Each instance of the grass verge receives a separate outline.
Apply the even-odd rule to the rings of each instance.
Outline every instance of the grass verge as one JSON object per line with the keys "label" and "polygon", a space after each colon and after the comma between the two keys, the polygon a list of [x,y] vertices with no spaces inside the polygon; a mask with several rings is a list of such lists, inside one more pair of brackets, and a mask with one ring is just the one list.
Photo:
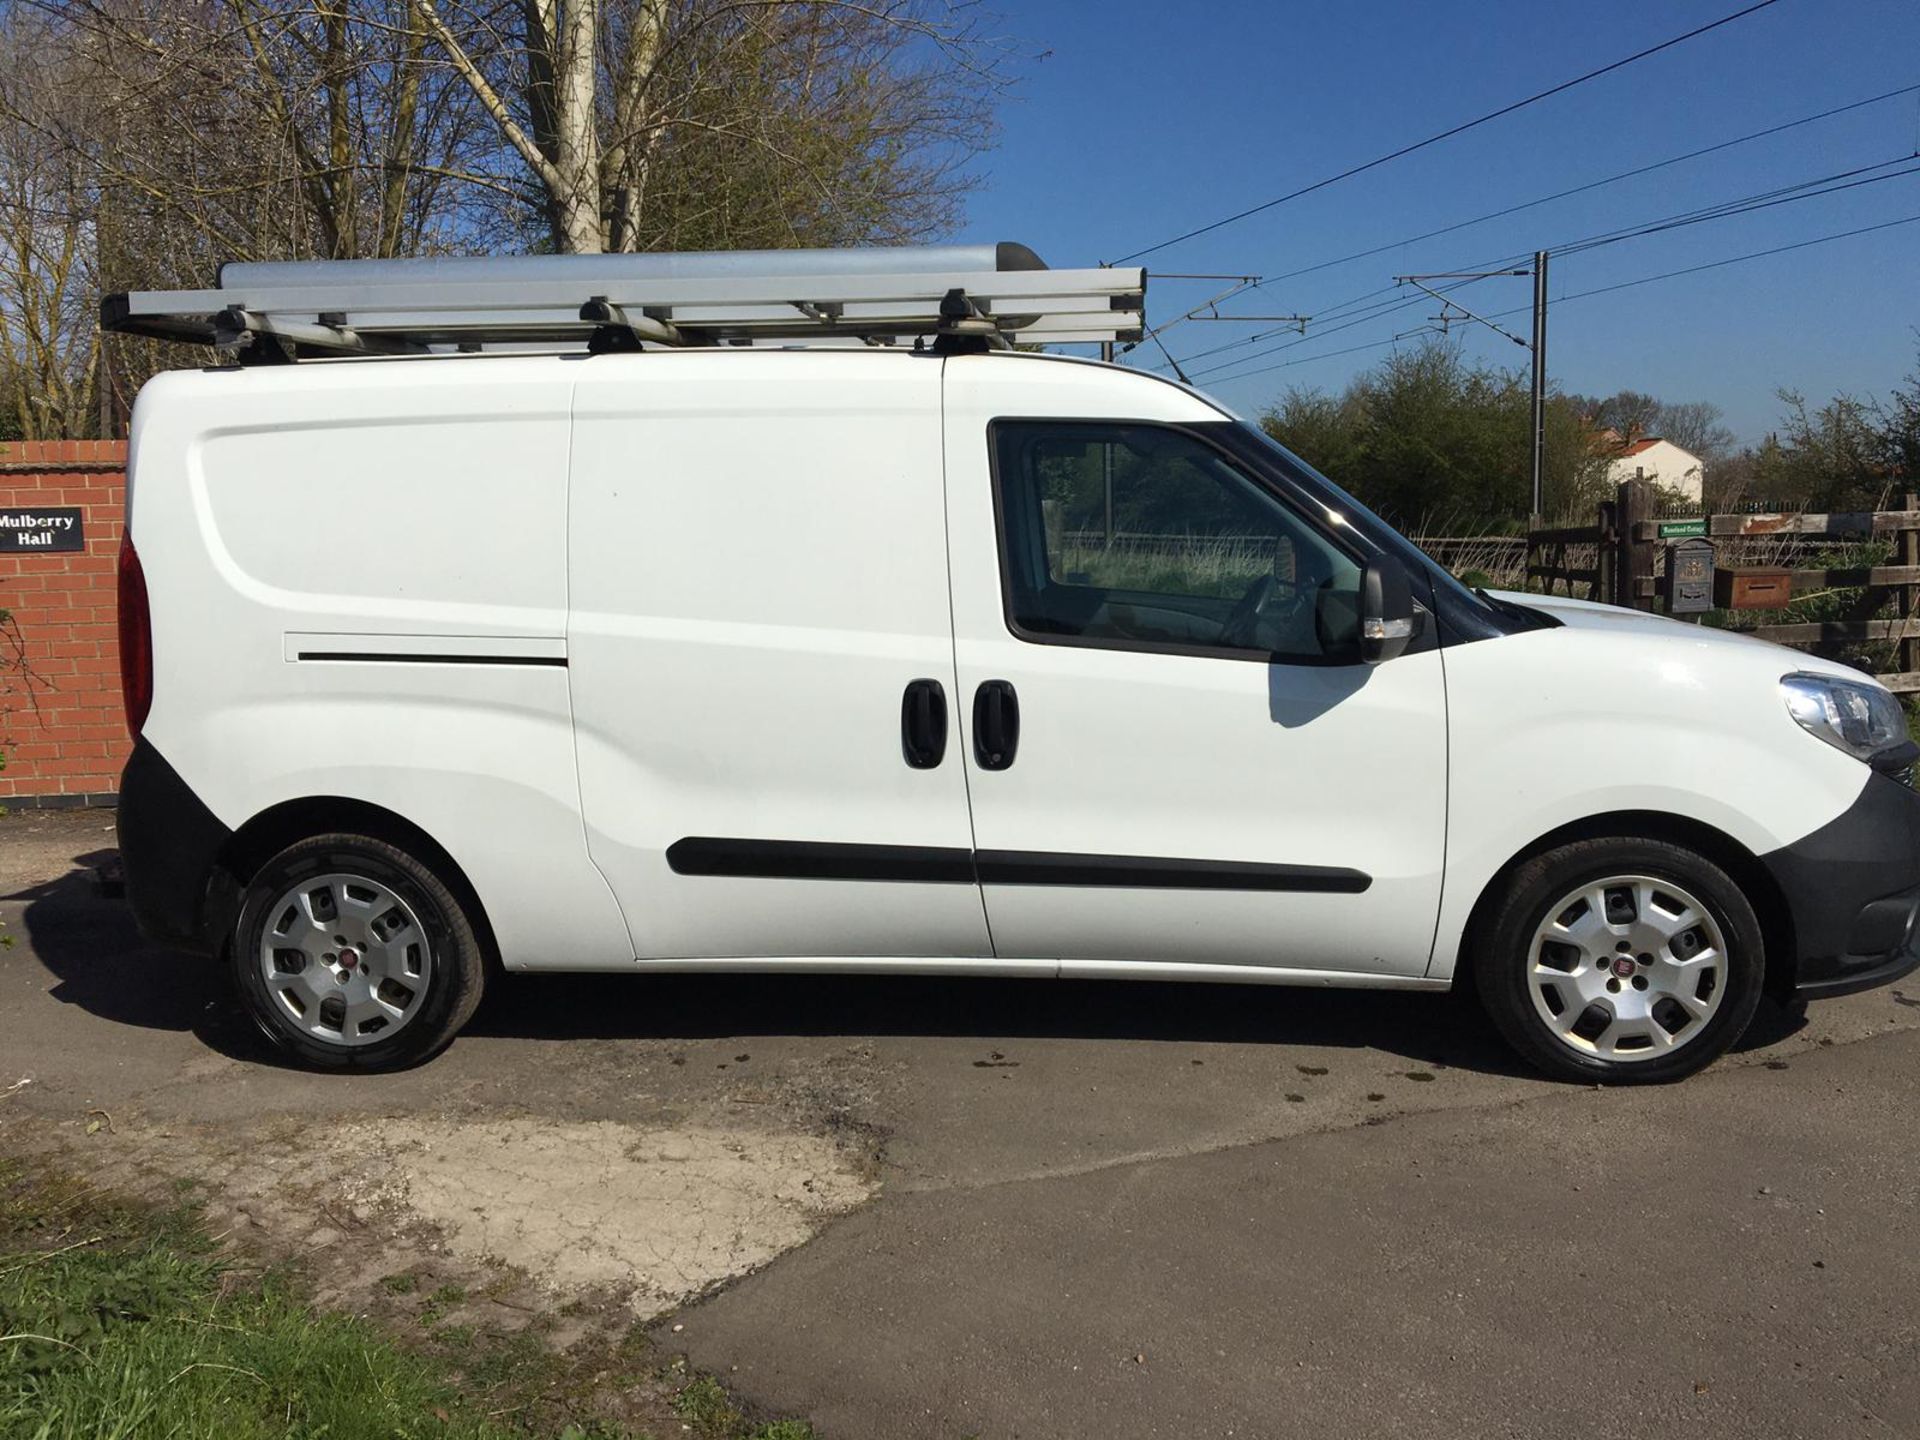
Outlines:
{"label": "grass verge", "polygon": [[[560,1355],[541,1342],[538,1325],[512,1336],[449,1325],[402,1339],[374,1321],[318,1311],[306,1301],[295,1270],[253,1267],[222,1253],[191,1203],[155,1207],[115,1197],[40,1164],[0,1158],[0,1440],[103,1440],[164,1435],[173,1440],[250,1440],[254,1437],[325,1436],[332,1440],[503,1440],[639,1440],[653,1434],[697,1435],[703,1440],[813,1440],[805,1422],[753,1423],[717,1381],[659,1361],[638,1330],[586,1342]],[[440,1292],[429,1299],[444,1308],[456,1298]]]}

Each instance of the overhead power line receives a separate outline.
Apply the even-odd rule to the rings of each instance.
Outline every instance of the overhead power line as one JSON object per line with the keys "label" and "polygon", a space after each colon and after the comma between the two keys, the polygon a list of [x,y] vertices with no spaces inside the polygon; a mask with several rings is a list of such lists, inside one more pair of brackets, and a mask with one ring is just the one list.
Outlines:
{"label": "overhead power line", "polygon": [[1895,98],[1920,91],[1920,84],[1914,84],[1789,121],[1539,197],[1419,234],[1275,275],[1261,277],[1256,289],[1429,240],[1699,158]]}
{"label": "overhead power line", "polygon": [[1430,333],[1441,334],[1440,326],[1424,325],[1385,338],[1280,363],[1247,373],[1254,376],[1275,369],[1372,350]]}
{"label": "overhead power line", "polygon": [[[1426,296],[1416,294],[1411,298],[1401,298],[1334,326],[1319,331],[1309,337],[1298,338],[1244,355],[1230,358],[1191,373],[1193,381],[1215,376],[1244,364],[1305,345],[1316,344],[1334,335],[1426,303]],[[1240,378],[1230,375],[1222,378]],[[1461,282],[1461,286],[1473,282]]]}
{"label": "overhead power line", "polygon": [[[1252,281],[1241,290],[1259,290],[1278,283],[1437,238],[1722,151],[1920,91],[1920,83],[1901,87],[1748,133],[1664,159],[1391,242]],[[1279,328],[1238,337],[1183,357],[1183,364],[1227,350],[1255,346],[1281,332]],[[1386,286],[1316,313],[1316,321],[1336,317],[1343,309],[1396,287]],[[1157,328],[1163,333],[1188,318],[1182,315]],[[1184,278],[1179,276],[1163,276],[1158,271],[1155,278]]]}
{"label": "overhead power line", "polygon": [[[1819,197],[1920,173],[1920,163],[1911,163],[1895,171],[1886,168],[1915,158],[1908,156],[1843,171],[1653,220],[1561,242],[1545,248],[1558,257],[1604,245]],[[1411,298],[1380,301],[1342,323],[1301,340],[1252,351],[1191,373],[1196,380],[1313,341],[1419,304],[1424,297],[1416,295]],[[1518,255],[1506,256],[1473,268],[1494,269],[1526,258],[1527,251]],[[1192,355],[1182,358],[1185,364],[1200,356]],[[1888,170],[1883,174],[1869,174],[1876,170]]]}
{"label": "overhead power line", "polygon": [[1689,31],[1450,128],[1277,197],[1122,256],[1113,264],[1124,264],[1203,235],[1366,172],[1506,116],[1588,82],[1604,76],[1770,7],[1779,0],[1758,0],[1754,4]]}
{"label": "overhead power line", "polygon": [[[1558,242],[1545,248],[1556,254],[1568,254],[1625,239],[1733,215],[1896,178],[1912,171],[1905,170],[1872,177],[1871,172],[1920,158],[1918,151],[1668,216]],[[1182,365],[1226,350],[1258,345],[1281,332],[1272,328],[1180,357]],[[1387,284],[1315,313],[1317,322],[1340,317],[1342,312],[1398,288]],[[1475,265],[1476,269],[1494,268],[1526,260],[1530,252],[1521,252]],[[1367,307],[1373,313],[1388,313],[1414,303],[1388,299]],[[1255,351],[1226,363],[1238,363],[1272,351]]]}
{"label": "overhead power line", "polygon": [[[1193,379],[1198,380],[1266,356],[1306,345],[1315,344],[1334,335],[1425,303],[1427,297],[1417,294],[1408,299],[1401,287],[1388,286],[1396,295],[1395,299],[1374,305],[1336,325],[1318,330],[1310,336],[1298,338],[1245,355],[1236,356],[1192,373]],[[1459,289],[1476,282],[1464,280],[1443,288],[1447,291]]]}
{"label": "overhead power line", "polygon": [[[1920,223],[1920,213],[1902,218],[1824,235],[1798,242],[1769,248],[1558,296],[1553,300],[1556,305],[1786,253],[1902,226]],[[1326,352],[1253,369],[1228,378],[1245,379],[1279,369],[1391,343],[1406,336],[1398,335],[1366,346],[1355,346],[1348,350]],[[1493,313],[1495,319],[1527,312],[1529,307],[1521,306]]]}
{"label": "overhead power line", "polygon": [[[1920,158],[1916,156],[1905,156],[1755,197],[1751,201],[1707,208],[1624,229],[1554,248],[1555,255],[1573,255],[1614,243],[1813,198],[1817,198],[1910,175],[1920,171],[1920,163],[1907,164],[1903,169],[1889,171],[1887,167]],[[1884,174],[1874,175],[1867,173],[1874,170],[1887,170]]]}
{"label": "overhead power line", "polygon": [[[1370,294],[1392,294],[1392,300],[1380,300],[1341,318],[1339,324],[1327,324],[1307,336],[1255,351],[1249,355],[1236,355],[1231,359],[1224,359],[1194,373],[1194,378],[1223,371],[1231,371],[1235,365],[1245,365],[1250,361],[1288,349],[1319,343],[1327,337],[1394,313],[1425,303],[1425,296],[1413,296],[1410,301],[1403,287],[1396,284],[1385,284]],[[1234,348],[1233,343],[1200,351],[1181,357],[1183,365],[1207,355]],[[1261,340],[1271,340],[1277,332],[1268,329],[1264,334],[1248,336],[1235,344],[1255,344]],[[1468,284],[1473,284],[1473,280],[1462,280],[1457,284],[1446,286],[1446,290],[1456,290]],[[1316,315],[1315,322],[1325,319],[1325,315]],[[1346,301],[1350,306],[1355,301]]]}
{"label": "overhead power line", "polygon": [[[1920,222],[1920,214],[1816,237],[1811,239],[1690,266],[1558,296],[1553,300],[1556,305],[1579,299],[1604,294],[1802,249],[1874,232]],[[1495,318],[1520,313],[1515,310],[1495,312]]]}

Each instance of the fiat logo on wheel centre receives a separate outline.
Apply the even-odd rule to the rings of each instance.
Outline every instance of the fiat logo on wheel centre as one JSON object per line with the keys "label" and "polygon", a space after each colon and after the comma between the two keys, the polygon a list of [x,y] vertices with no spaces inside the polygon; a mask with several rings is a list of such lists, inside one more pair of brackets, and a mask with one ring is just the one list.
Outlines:
{"label": "fiat logo on wheel centre", "polygon": [[1625,978],[1633,974],[1636,968],[1636,964],[1633,958],[1624,955],[1615,958],[1612,967],[1614,975],[1620,978]]}

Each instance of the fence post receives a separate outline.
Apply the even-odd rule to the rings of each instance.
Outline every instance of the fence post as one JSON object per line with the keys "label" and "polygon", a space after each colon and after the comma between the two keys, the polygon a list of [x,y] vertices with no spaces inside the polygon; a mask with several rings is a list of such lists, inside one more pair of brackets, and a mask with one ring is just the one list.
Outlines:
{"label": "fence post", "polygon": [[[1902,530],[1900,536],[1900,565],[1907,567],[1920,566],[1920,531],[1916,531],[1909,522]],[[1911,673],[1920,668],[1915,659],[1920,655],[1920,643],[1908,635],[1898,645],[1897,666],[1902,673]],[[1903,622],[1910,622],[1915,610],[1915,586],[1910,582],[1901,584],[1897,591],[1898,599],[1897,612]],[[1905,496],[1905,509],[1909,514],[1920,509],[1920,496],[1909,491]],[[1909,624],[1903,624],[1904,636]]]}
{"label": "fence post", "polygon": [[1617,585],[1618,543],[1616,500],[1605,500],[1598,503],[1596,519],[1596,542],[1594,564],[1596,578],[1591,598],[1603,603],[1618,604]]}
{"label": "fence post", "polygon": [[1641,578],[1652,579],[1655,547],[1652,539],[1642,539],[1637,532],[1641,523],[1651,520],[1654,508],[1653,487],[1643,479],[1636,478],[1618,485],[1614,519],[1616,539],[1613,573],[1613,603],[1631,608],[1653,609],[1653,596],[1640,596],[1638,582]]}

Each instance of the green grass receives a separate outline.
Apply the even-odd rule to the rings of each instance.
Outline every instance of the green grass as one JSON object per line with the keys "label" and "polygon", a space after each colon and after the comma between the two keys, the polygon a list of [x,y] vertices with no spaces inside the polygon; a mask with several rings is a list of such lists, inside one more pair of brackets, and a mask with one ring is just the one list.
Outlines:
{"label": "green grass", "polygon": [[[579,1356],[553,1354],[533,1333],[500,1335],[463,1325],[404,1341],[375,1321],[315,1310],[291,1272],[253,1269],[219,1253],[189,1203],[163,1209],[128,1203],[48,1169],[0,1158],[0,1440],[251,1440],[255,1437],[323,1437],[327,1440],[546,1440],[645,1440],[648,1431],[605,1418],[638,1414],[663,1434],[687,1427],[704,1440],[813,1440],[812,1428],[796,1420],[753,1425],[718,1382],[675,1365],[660,1367],[641,1332]],[[445,1284],[421,1301],[425,1313],[443,1313],[467,1300],[463,1288]],[[639,1412],[619,1404],[643,1393],[658,1397]],[[390,1280],[384,1288],[396,1300],[417,1286]]]}
{"label": "green grass", "polygon": [[490,1440],[511,1434],[475,1416],[428,1357],[402,1352],[367,1322],[316,1312],[301,1301],[286,1276],[232,1271],[218,1259],[191,1210],[151,1212],[98,1196],[84,1186],[32,1174],[11,1163],[0,1173],[0,1437],[45,1440],[166,1435],[186,1440],[305,1435],[351,1440],[432,1435],[450,1440]]}
{"label": "green grass", "polygon": [[741,1418],[723,1387],[710,1377],[697,1377],[679,1393],[675,1403],[675,1412],[701,1435],[725,1434],[738,1427]]}
{"label": "green grass", "polygon": [[724,1387],[710,1377],[698,1376],[686,1384],[675,1398],[674,1411],[695,1435],[713,1440],[729,1440],[736,1436],[743,1440],[817,1440],[812,1427],[804,1421],[782,1420],[749,1429]]}

